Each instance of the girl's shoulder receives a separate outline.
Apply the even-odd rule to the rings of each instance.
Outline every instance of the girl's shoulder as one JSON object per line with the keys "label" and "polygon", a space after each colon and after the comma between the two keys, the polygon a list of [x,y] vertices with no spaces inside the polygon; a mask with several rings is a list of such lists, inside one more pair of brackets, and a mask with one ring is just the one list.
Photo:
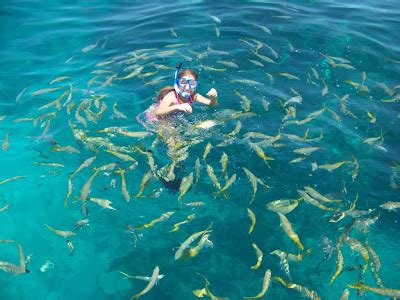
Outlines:
{"label": "girl's shoulder", "polygon": [[173,91],[168,92],[165,97],[168,97],[166,96],[176,98],[176,94],[174,89]]}
{"label": "girl's shoulder", "polygon": [[167,102],[171,103],[176,102],[176,98],[175,91],[171,91],[167,93],[160,101],[161,102]]}

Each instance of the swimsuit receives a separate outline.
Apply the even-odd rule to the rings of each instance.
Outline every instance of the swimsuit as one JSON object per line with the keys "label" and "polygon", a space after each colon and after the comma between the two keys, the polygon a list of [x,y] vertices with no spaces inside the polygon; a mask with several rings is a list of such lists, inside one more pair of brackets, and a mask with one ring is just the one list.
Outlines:
{"label": "swimsuit", "polygon": [[[145,117],[146,121],[153,122],[158,122],[159,120],[158,116],[155,113],[159,106],[160,102],[159,102],[152,104],[148,109],[141,113],[137,115],[136,119],[138,123],[142,124],[143,126],[143,122],[139,118],[143,116],[141,115],[145,115]],[[177,93],[174,91],[176,101],[176,105],[179,104],[187,103],[192,106],[192,105],[194,101],[194,97],[191,96],[188,101],[189,102],[181,102]],[[178,112],[174,113],[170,115],[177,115],[175,114],[180,112]]]}

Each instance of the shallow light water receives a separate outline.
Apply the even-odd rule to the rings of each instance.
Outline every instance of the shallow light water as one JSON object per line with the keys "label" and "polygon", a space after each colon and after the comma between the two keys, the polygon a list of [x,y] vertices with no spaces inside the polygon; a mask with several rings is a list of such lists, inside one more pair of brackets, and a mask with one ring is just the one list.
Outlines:
{"label": "shallow light water", "polygon": [[[238,299],[259,294],[266,269],[289,282],[277,256],[269,254],[276,249],[305,256],[301,262],[289,262],[292,281],[314,291],[323,299],[339,299],[344,289],[361,280],[368,286],[378,287],[370,267],[364,274],[357,266],[366,264],[363,257],[343,242],[343,271],[331,285],[327,285],[336,270],[337,253],[333,250],[331,258],[325,258],[322,240],[327,237],[335,248],[341,234],[353,221],[349,215],[337,223],[327,222],[333,213],[302,202],[287,216],[305,248],[302,253],[280,227],[278,215],[266,209],[266,204],[276,199],[298,199],[297,191],[309,185],[332,199],[342,199],[341,211],[348,210],[358,194],[357,210],[375,210],[361,220],[380,216],[365,232],[356,226],[349,235],[365,244],[366,239],[379,256],[381,264],[379,275],[387,288],[399,289],[399,212],[380,209],[379,205],[387,201],[399,201],[400,170],[395,168],[400,150],[399,128],[400,114],[398,101],[381,102],[390,99],[399,99],[400,50],[398,40],[400,13],[398,1],[367,1],[356,3],[345,1],[234,1],[230,2],[202,1],[178,1],[166,5],[159,1],[72,1],[6,1],[1,4],[0,64],[0,120],[1,145],[9,131],[9,147],[0,154],[0,180],[22,175],[27,178],[0,185],[0,209],[10,203],[9,209],[0,212],[0,239],[14,240],[22,245],[25,256],[31,255],[28,274],[15,276],[0,272],[0,299],[127,299],[144,288],[147,282],[127,279],[117,271],[150,277],[156,265],[165,276],[143,299],[195,299],[192,291],[205,287],[204,275],[214,295]],[[63,238],[49,231],[44,224],[63,230],[72,230],[78,220],[84,219],[81,209],[80,191],[93,172],[91,168],[114,162],[125,168],[131,165],[105,152],[106,147],[98,147],[95,162],[73,177],[73,192],[65,209],[63,203],[68,191],[68,176],[95,152],[73,137],[69,120],[90,137],[108,137],[116,146],[138,146],[152,149],[158,168],[168,163],[167,147],[160,142],[152,148],[156,133],[143,139],[102,134],[95,131],[112,126],[126,127],[131,131],[143,131],[144,127],[135,120],[136,116],[152,104],[159,89],[172,83],[175,66],[181,61],[198,72],[200,77],[198,92],[205,95],[212,86],[219,90],[218,107],[207,107],[195,103],[193,115],[183,116],[183,139],[200,139],[201,142],[190,147],[188,159],[178,165],[177,174],[181,178],[193,172],[196,159],[201,160],[201,178],[178,203],[179,192],[168,191],[161,182],[153,177],[142,193],[146,196],[135,199],[142,177],[149,169],[146,157],[138,152],[128,153],[138,161],[138,166],[124,175],[131,198],[128,204],[121,194],[121,174],[101,172],[93,181],[89,197],[109,199],[116,210],[103,209],[92,202],[88,203],[90,225],[75,231],[77,236],[69,237],[76,248],[72,256]],[[174,259],[175,251],[191,234],[206,229],[212,222],[211,247],[203,248],[195,258]],[[87,130],[76,120],[75,111],[81,102],[101,95],[107,108],[98,123],[88,122]],[[228,176],[237,175],[235,183],[228,189],[227,198],[213,196],[217,190],[207,174],[206,164],[212,166],[221,185],[225,184],[221,171],[220,158],[224,151],[228,156]],[[252,131],[283,137],[272,145],[263,146],[264,154],[275,159],[265,163],[250,146],[245,134]],[[283,123],[286,112],[281,104],[294,96],[296,91],[302,95],[302,102],[288,105],[296,108],[296,117],[288,120],[304,120],[310,113],[326,108],[318,117],[303,125]],[[302,295],[273,279],[265,297],[272,299],[298,299]],[[64,106],[60,112],[54,107],[38,110],[42,106],[54,100],[71,87],[75,106],[68,115]],[[18,263],[17,243],[0,244],[0,260]],[[254,191],[242,167],[247,168],[271,187],[267,190],[259,184],[254,202],[249,204]],[[242,109],[243,104],[237,92],[251,100],[250,110],[256,116],[226,120]],[[150,222],[168,211],[174,213],[170,218],[151,227],[128,232],[127,225],[136,227]],[[309,146],[321,148],[297,164],[288,162],[299,156],[293,150]],[[332,164],[341,161],[351,161],[331,172],[322,169],[312,170],[311,163]],[[217,121],[218,125],[208,130],[189,130],[193,125],[207,118]],[[149,77],[118,80],[143,65],[143,73],[159,71]],[[217,147],[236,126],[238,120],[243,126],[230,145]],[[76,147],[81,153],[54,152],[51,142]],[[334,67],[327,56],[345,58],[353,68]],[[307,129],[309,139],[324,137],[312,142],[295,142],[284,134],[304,135]],[[257,261],[252,242],[265,254],[259,270],[250,269]],[[196,218],[176,232],[169,232],[175,223],[183,221],[191,213]],[[21,118],[37,118],[46,112],[56,112],[57,116],[34,121],[14,122]],[[250,223],[246,208],[253,210],[257,221],[253,233],[248,234]],[[253,53],[259,42],[264,43],[257,53],[274,59],[276,63],[265,62]],[[362,71],[367,76],[363,84],[368,92],[352,87],[347,81],[362,83]],[[38,90],[58,86],[60,90],[36,96],[30,95]],[[113,106],[117,98],[117,107],[127,118],[113,118]],[[383,139],[372,146],[362,141],[383,134]],[[208,142],[214,146],[204,162],[201,157]],[[37,162],[51,162],[66,165],[62,167],[39,166]],[[353,156],[359,162],[359,172],[353,183],[354,167]],[[181,204],[201,201],[206,205],[194,208]],[[130,64],[126,60],[144,53],[146,57]],[[365,299],[378,299],[384,297],[365,291]],[[111,74],[117,74],[111,85],[101,86]],[[344,112],[339,100],[348,95],[344,105],[354,116]],[[220,60],[237,63],[238,69],[221,64]],[[257,81],[259,84],[230,82],[243,79]],[[51,80],[61,76],[71,77],[50,85]],[[278,73],[294,74],[299,80],[286,78]],[[52,262],[52,268],[40,271],[46,261]],[[350,299],[358,298],[357,290],[350,289]],[[158,84],[150,84],[152,79],[165,76]],[[270,102],[268,112],[263,108],[263,100]],[[158,70],[151,62],[170,68]],[[97,46],[85,53],[81,50],[91,45]],[[96,70],[108,70],[106,74],[92,74]],[[268,27],[271,34],[254,24]],[[261,62],[264,66],[254,65],[250,60]],[[377,118],[374,124],[367,111]],[[49,132],[43,133],[50,119]],[[98,76],[91,86],[86,83]],[[226,71],[212,71],[207,66]],[[324,95],[324,81],[329,89]],[[109,186],[115,178],[115,189]],[[331,111],[341,117],[339,122]],[[93,113],[99,110],[92,104]],[[317,79],[311,67],[319,74]],[[219,17],[220,23],[210,16]],[[171,48],[175,44],[186,44]]]}

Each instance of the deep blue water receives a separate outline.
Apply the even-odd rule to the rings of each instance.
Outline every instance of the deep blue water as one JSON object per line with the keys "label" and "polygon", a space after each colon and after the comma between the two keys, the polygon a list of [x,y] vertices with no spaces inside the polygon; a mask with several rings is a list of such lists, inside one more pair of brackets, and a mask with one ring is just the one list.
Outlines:
{"label": "deep blue water", "polygon": [[[266,269],[289,282],[278,257],[269,253],[277,249],[293,254],[303,253],[305,257],[299,262],[289,262],[292,282],[317,292],[322,299],[338,299],[346,287],[361,280],[367,285],[377,287],[370,265],[365,274],[357,266],[365,264],[363,257],[343,242],[343,271],[331,285],[327,285],[336,269],[337,254],[334,250],[329,260],[323,250],[323,238],[330,239],[333,249],[340,236],[353,221],[350,215],[336,223],[328,222],[333,213],[302,202],[287,217],[309,254],[305,255],[280,227],[278,215],[266,209],[266,204],[277,199],[298,199],[297,191],[309,185],[332,199],[343,199],[338,211],[347,211],[358,194],[356,210],[374,210],[356,221],[379,217],[367,230],[355,225],[349,235],[365,245],[366,238],[382,262],[379,274],[386,287],[399,290],[399,212],[383,210],[378,206],[387,201],[400,201],[400,187],[399,132],[400,50],[399,46],[400,12],[398,1],[367,1],[356,3],[345,1],[176,1],[168,5],[158,1],[6,1],[0,5],[0,139],[2,146],[8,132],[9,146],[0,154],[0,181],[17,176],[26,178],[0,185],[0,209],[10,203],[9,209],[0,212],[0,239],[14,240],[22,245],[25,255],[31,257],[27,267],[31,273],[16,276],[0,271],[0,299],[128,299],[146,286],[146,282],[126,279],[117,271],[150,277],[156,265],[165,276],[143,299],[196,299],[192,291],[204,287],[204,280],[198,273],[206,277],[213,295],[238,299],[259,294]],[[153,176],[140,198],[135,199],[142,177],[149,169],[146,156],[132,150],[135,145],[152,150],[159,169],[170,161],[164,143],[153,144],[157,134],[140,139],[118,135],[110,136],[96,131],[113,126],[125,127],[132,131],[146,130],[134,118],[153,103],[158,89],[172,83],[174,68],[180,61],[200,74],[198,93],[205,95],[211,87],[217,88],[219,105],[214,108],[195,103],[193,115],[184,116],[181,140],[200,140],[189,148],[189,156],[177,167],[177,177],[184,177],[193,172],[196,159],[201,160],[201,178],[182,199],[182,203],[204,202],[204,206],[192,208],[178,202],[179,192],[173,193]],[[81,210],[81,189],[93,173],[92,168],[117,161],[122,169],[132,165],[106,152],[107,146],[88,148],[86,142],[78,141],[72,133],[69,122],[84,130],[87,137],[108,138],[114,145],[126,147],[127,153],[139,161],[136,168],[126,172],[126,183],[131,199],[128,204],[121,192],[121,175],[113,171],[102,172],[94,179],[89,197],[109,199],[117,210],[106,210],[89,201],[89,225],[80,229],[70,238],[76,250],[71,256],[64,238],[49,231],[44,224],[63,230],[72,230],[77,221],[85,218]],[[211,222],[213,247],[202,249],[196,257],[174,260],[176,249],[192,234],[205,229]],[[226,183],[221,173],[220,157],[225,152],[228,156],[228,176],[237,175],[236,181],[228,190],[228,199],[212,196],[216,189],[207,174],[206,165],[212,166],[222,186]],[[250,145],[245,133],[254,131],[281,138],[272,145],[261,145],[265,154],[275,159],[265,164]],[[298,299],[302,296],[273,279],[264,297],[272,299]],[[18,264],[18,248],[16,243],[0,244],[0,260]],[[96,155],[96,161],[73,177],[73,192],[65,209],[63,203],[68,190],[68,177],[88,158]],[[96,97],[108,107],[96,123],[90,122],[83,111],[88,100],[92,99],[91,112],[98,112]],[[254,191],[242,167],[247,168],[271,187],[265,190],[259,183],[254,203],[249,204]],[[72,87],[71,100],[75,105],[68,115],[67,107],[38,109],[66,92],[61,104],[67,100]],[[243,104],[236,91],[250,99],[253,116],[226,120],[243,109]],[[136,227],[150,222],[168,211],[175,214],[152,227],[128,232],[127,225]],[[321,147],[298,163],[288,163],[300,156],[292,151],[303,147]],[[312,170],[312,163],[333,164],[342,161],[351,161],[331,172],[322,169]],[[228,146],[217,147],[236,126],[238,120],[242,128]],[[191,130],[194,124],[209,119],[219,124],[209,130]],[[265,254],[259,270],[250,269],[257,261],[252,242]],[[324,112],[305,124],[288,124],[324,108]],[[79,149],[80,153],[52,152],[55,143]],[[169,232],[174,224],[185,220],[189,214],[196,214],[195,220],[181,226],[178,232]],[[246,208],[253,210],[257,221],[253,233],[248,234],[250,223]],[[142,74],[157,72],[145,77],[121,78],[143,66]],[[292,141],[287,134],[303,137],[308,129],[308,139],[324,137],[313,141]],[[301,95],[303,102],[281,105],[297,93]],[[87,120],[87,128],[77,121],[75,113],[81,103],[80,115]],[[118,110],[128,118],[112,118],[116,98]],[[276,61],[270,64],[254,54],[258,44],[260,54]],[[353,182],[354,156],[360,165],[358,175]],[[35,96],[35,91],[52,87],[61,89]],[[202,156],[208,142],[214,146],[204,162]],[[384,138],[371,144],[362,141],[382,134]],[[66,167],[41,166],[37,162],[58,163]],[[286,109],[297,113],[284,123]],[[364,299],[384,298],[366,291]],[[350,299],[358,299],[357,290],[350,289]],[[217,61],[235,62],[238,68],[225,65]],[[253,80],[261,84],[241,83],[234,80]],[[51,80],[62,76],[69,77],[50,85]],[[115,75],[110,85],[102,86],[111,75]],[[47,260],[53,267],[41,272]],[[278,73],[287,73],[299,79],[290,79]],[[268,112],[263,108],[263,100],[269,102]],[[150,84],[155,78],[161,78],[158,84]],[[25,122],[17,122],[21,118],[33,118]],[[97,76],[92,85],[87,83]]]}

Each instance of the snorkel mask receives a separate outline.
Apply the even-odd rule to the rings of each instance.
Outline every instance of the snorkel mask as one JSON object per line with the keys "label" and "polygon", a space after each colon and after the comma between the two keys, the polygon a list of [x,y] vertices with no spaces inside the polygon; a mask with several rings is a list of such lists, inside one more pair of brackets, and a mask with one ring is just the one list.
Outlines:
{"label": "snorkel mask", "polygon": [[180,63],[176,68],[174,78],[174,88],[176,92],[177,93],[183,97],[188,100],[190,99],[191,93],[184,90],[188,89],[193,92],[197,89],[198,81],[194,79],[190,78],[185,78],[184,76],[180,78],[178,78],[179,73],[183,63]]}

